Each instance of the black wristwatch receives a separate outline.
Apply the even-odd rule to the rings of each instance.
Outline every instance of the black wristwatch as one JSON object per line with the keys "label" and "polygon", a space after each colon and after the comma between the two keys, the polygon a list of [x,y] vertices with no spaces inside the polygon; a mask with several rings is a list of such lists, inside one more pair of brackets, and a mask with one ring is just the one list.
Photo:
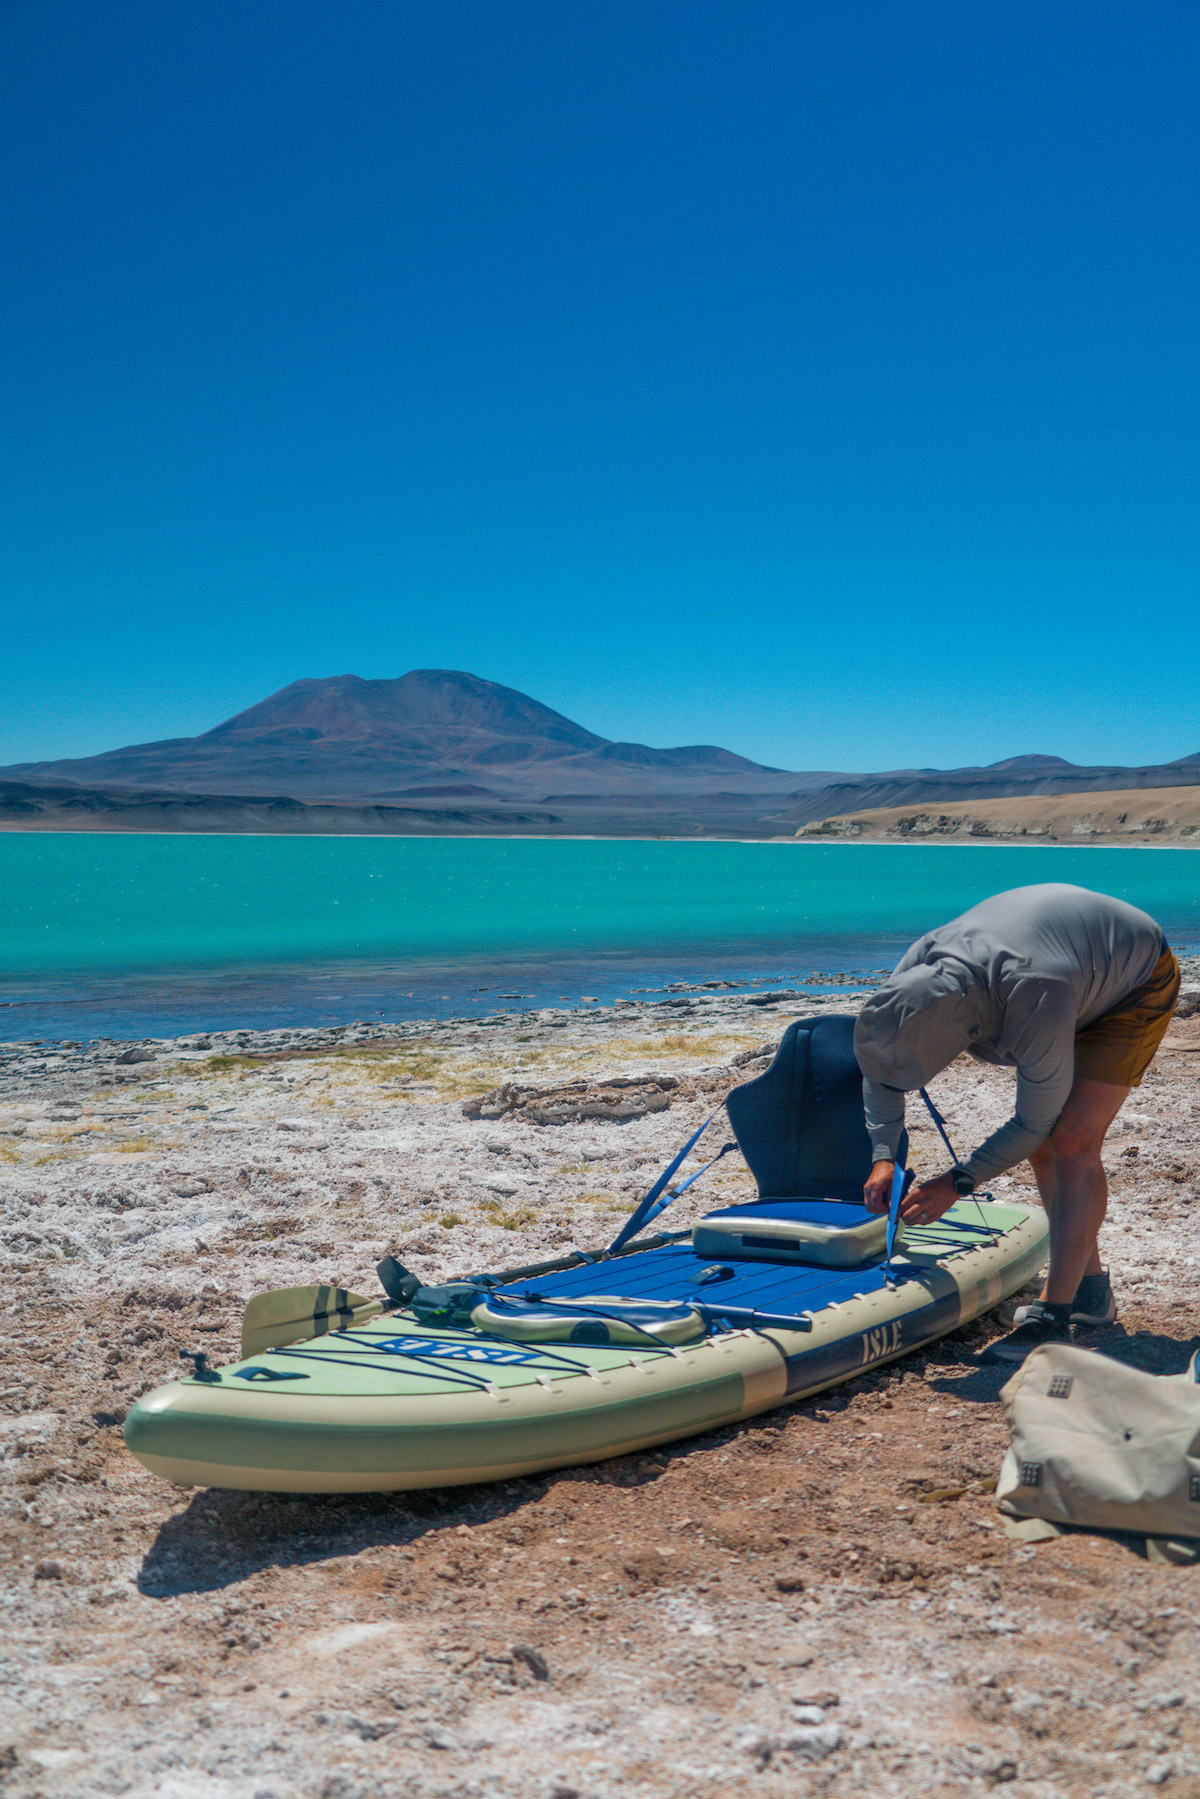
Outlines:
{"label": "black wristwatch", "polygon": [[967,1197],[975,1191],[976,1182],[963,1167],[956,1167],[951,1170],[950,1179],[954,1190],[959,1197]]}

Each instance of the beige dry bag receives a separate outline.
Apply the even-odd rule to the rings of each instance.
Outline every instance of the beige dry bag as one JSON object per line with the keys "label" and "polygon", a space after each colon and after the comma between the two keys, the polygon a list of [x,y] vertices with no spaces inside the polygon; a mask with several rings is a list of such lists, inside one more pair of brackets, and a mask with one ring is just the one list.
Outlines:
{"label": "beige dry bag", "polygon": [[1160,1376],[1144,1373],[1103,1355],[1066,1345],[1048,1345],[1035,1349],[1000,1392],[1011,1436],[996,1491],[1001,1510],[1014,1517],[1044,1519],[1052,1523],[1170,1538],[1200,1538],[1200,1386],[1195,1355],[1185,1375]]}

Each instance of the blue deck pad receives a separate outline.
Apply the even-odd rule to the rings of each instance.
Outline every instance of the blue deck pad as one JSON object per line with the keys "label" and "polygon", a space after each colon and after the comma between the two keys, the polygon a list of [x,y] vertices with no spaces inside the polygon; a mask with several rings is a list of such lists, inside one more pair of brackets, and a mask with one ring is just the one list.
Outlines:
{"label": "blue deck pad", "polygon": [[[695,1276],[714,1263],[711,1256],[701,1257],[686,1243],[629,1255],[619,1260],[564,1271],[497,1289],[517,1297],[534,1292],[549,1298],[574,1299],[604,1294],[626,1298],[701,1302],[716,1308],[725,1304],[781,1314],[818,1313],[830,1306],[886,1288],[888,1279],[881,1264],[846,1270],[751,1262],[731,1263],[733,1276],[715,1283],[695,1284]],[[845,1338],[786,1357],[789,1394],[831,1382],[939,1336],[957,1325],[961,1307],[960,1291],[952,1276],[936,1263],[922,1268],[903,1266],[896,1271],[903,1283],[918,1282],[928,1294],[927,1302],[870,1331],[850,1330]]]}
{"label": "blue deck pad", "polygon": [[[699,1255],[690,1245],[683,1243],[629,1255],[613,1261],[575,1268],[497,1288],[500,1293],[525,1298],[532,1292],[556,1299],[604,1295],[633,1299],[736,1305],[785,1314],[816,1311],[859,1295],[881,1290],[887,1284],[883,1266],[877,1263],[853,1270],[756,1261],[731,1262],[732,1277],[698,1286],[696,1277],[720,1258]],[[931,1271],[905,1268],[899,1271],[907,1278],[928,1281]]]}

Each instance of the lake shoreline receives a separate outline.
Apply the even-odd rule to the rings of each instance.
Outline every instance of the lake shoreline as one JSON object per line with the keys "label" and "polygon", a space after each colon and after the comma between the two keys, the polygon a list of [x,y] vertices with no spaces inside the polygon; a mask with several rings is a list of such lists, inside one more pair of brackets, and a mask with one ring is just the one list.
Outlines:
{"label": "lake shoreline", "polygon": [[1200,841],[1175,840],[1163,835],[1147,842],[1097,834],[1094,838],[1058,839],[1035,836],[961,837],[870,835],[867,828],[861,834],[843,836],[817,828],[796,833],[749,836],[721,833],[626,833],[614,834],[565,832],[412,832],[213,830],[188,831],[150,826],[134,829],[105,825],[64,827],[53,825],[0,820],[0,835],[51,837],[170,838],[185,840],[265,840],[439,843],[458,841],[484,843],[519,843],[674,844],[862,848],[1048,849],[1053,850],[1124,849],[1153,850],[1200,849]]}

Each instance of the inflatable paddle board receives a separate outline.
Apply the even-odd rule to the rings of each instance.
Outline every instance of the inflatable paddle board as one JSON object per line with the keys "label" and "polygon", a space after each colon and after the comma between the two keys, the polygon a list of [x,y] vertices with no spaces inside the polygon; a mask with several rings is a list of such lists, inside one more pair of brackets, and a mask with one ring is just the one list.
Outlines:
{"label": "inflatable paddle board", "polygon": [[418,1489],[486,1481],[604,1460],[726,1426],[827,1388],[918,1349],[990,1309],[1031,1280],[1045,1260],[1049,1223],[1040,1209],[971,1198],[931,1225],[895,1231],[907,1150],[902,1142],[890,1220],[875,1217],[861,1203],[871,1159],[850,1017],[826,1015],[790,1026],[767,1073],[729,1093],[725,1107],[760,1194],[757,1201],[716,1211],[687,1232],[636,1242],[636,1237],[696,1175],[667,1190],[703,1126],[637,1207],[609,1250],[428,1290],[389,1257],[378,1268],[387,1298],[373,1301],[332,1287],[285,1290],[250,1301],[243,1327],[243,1360],[216,1370],[197,1354],[194,1372],[135,1403],[125,1422],[126,1445],[150,1471],[180,1485],[317,1493]]}
{"label": "inflatable paddle board", "polygon": [[[171,1383],[136,1402],[126,1420],[124,1437],[132,1453],[151,1471],[176,1484],[309,1493],[384,1491],[455,1485],[525,1475],[645,1450],[751,1417],[893,1361],[989,1310],[1032,1278],[1045,1260],[1048,1225],[1040,1209],[959,1202],[937,1225],[901,1231],[891,1285],[880,1262],[853,1270],[739,1261],[716,1283],[695,1284],[714,1263],[683,1241],[536,1278],[536,1292],[553,1301],[624,1299],[735,1305],[797,1318],[797,1327],[714,1328],[687,1344],[649,1338],[637,1346],[519,1340],[477,1330],[436,1328],[398,1311]],[[532,1285],[526,1279],[495,1290],[520,1299]]]}

